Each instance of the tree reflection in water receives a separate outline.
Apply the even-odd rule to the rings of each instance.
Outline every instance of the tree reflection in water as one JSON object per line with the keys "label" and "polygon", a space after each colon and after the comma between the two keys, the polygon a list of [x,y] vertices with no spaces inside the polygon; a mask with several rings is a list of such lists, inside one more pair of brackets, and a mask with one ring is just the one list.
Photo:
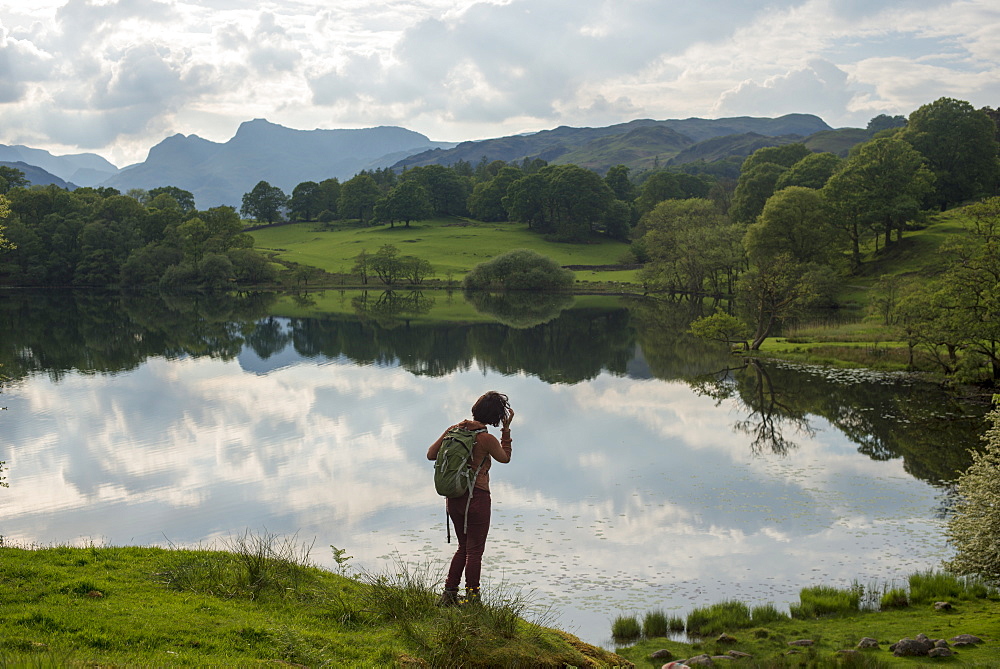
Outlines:
{"label": "tree reflection in water", "polygon": [[769,453],[784,456],[797,447],[796,443],[784,435],[787,428],[802,436],[812,437],[815,433],[804,413],[795,408],[781,388],[775,386],[766,368],[756,358],[745,358],[738,366],[724,368],[691,383],[691,387],[697,394],[714,398],[717,405],[726,400],[738,399],[749,413],[746,418],[736,421],[734,429],[750,437],[750,447],[753,454]]}
{"label": "tree reflection in water", "polygon": [[[436,322],[415,318],[432,310],[436,298],[419,291],[341,292],[341,308],[351,313],[282,318],[273,316],[279,298],[273,294],[161,296],[124,296],[109,293],[9,291],[0,303],[0,366],[13,381],[40,372],[57,380],[70,371],[113,374],[138,368],[148,357],[209,357],[230,360],[250,349],[263,360],[282,352],[305,358],[346,358],[358,364],[395,364],[417,376],[441,376],[476,365],[503,374],[529,374],[551,384],[576,384],[605,374],[685,383],[704,396],[741,402],[747,412],[733,427],[748,436],[754,453],[785,455],[796,448],[796,439],[809,438],[819,417],[840,431],[859,451],[875,461],[902,458],[907,473],[940,486],[970,464],[969,448],[977,448],[988,404],[963,401],[937,387],[906,376],[793,365],[772,360],[742,359],[737,365],[726,347],[693,338],[687,331],[689,320],[700,313],[699,305],[653,300],[603,298],[595,302],[566,295],[470,295],[473,307],[503,322]],[[291,298],[287,304],[301,311],[310,301]]]}

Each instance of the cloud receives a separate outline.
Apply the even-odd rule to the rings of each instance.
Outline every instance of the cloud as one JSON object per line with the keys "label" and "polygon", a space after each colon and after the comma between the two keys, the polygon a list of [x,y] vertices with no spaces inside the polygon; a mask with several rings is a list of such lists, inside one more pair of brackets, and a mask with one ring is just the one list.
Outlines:
{"label": "cloud", "polygon": [[850,105],[857,92],[852,87],[847,74],[830,62],[817,59],[809,62],[807,66],[770,77],[760,82],[748,80],[723,93],[712,112],[722,115],[752,115],[765,116],[780,113],[812,113],[824,118],[838,117]]}

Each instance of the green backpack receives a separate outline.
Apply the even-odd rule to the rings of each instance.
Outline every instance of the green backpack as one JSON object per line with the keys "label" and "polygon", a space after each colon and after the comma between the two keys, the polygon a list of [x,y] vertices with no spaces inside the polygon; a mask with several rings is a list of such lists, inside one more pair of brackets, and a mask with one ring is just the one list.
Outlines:
{"label": "green backpack", "polygon": [[[457,427],[447,430],[435,460],[434,471],[435,490],[441,495],[448,498],[457,498],[469,492],[466,508],[465,528],[467,532],[468,509],[473,493],[475,482],[479,472],[489,457],[488,452],[474,472],[469,462],[478,434],[486,431],[486,429],[473,430]],[[450,542],[450,525],[445,518],[449,544]]]}

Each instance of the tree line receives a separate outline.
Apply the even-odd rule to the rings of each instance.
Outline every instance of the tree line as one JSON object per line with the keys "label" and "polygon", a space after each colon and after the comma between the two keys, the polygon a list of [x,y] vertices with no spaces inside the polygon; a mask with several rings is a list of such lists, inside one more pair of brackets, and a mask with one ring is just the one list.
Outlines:
{"label": "tree line", "polygon": [[70,191],[53,185],[29,188],[14,175],[2,173],[4,192],[0,197],[0,218],[6,222],[0,232],[0,281],[17,285],[46,286],[120,286],[128,288],[158,287],[170,290],[214,290],[273,281],[276,274],[268,259],[252,249],[253,239],[243,231],[243,223],[234,208],[224,206],[197,211],[192,193],[169,185],[147,191],[136,189],[123,196],[116,188],[80,188]]}
{"label": "tree line", "polygon": [[829,153],[811,153],[802,143],[760,149],[745,160],[728,207],[706,198],[662,201],[641,218],[633,233],[633,254],[647,261],[640,275],[647,288],[678,294],[732,297],[732,308],[697,321],[692,328],[701,335],[757,348],[783,320],[811,305],[832,305],[835,291],[846,278],[864,273],[863,251],[885,252],[899,243],[905,230],[919,227],[929,214],[961,205],[965,231],[943,247],[939,272],[933,277],[884,279],[877,285],[875,302],[888,326],[914,349],[922,346],[949,374],[965,370],[972,379],[985,367],[994,380],[1000,380],[1000,220],[998,131],[992,110],[977,110],[964,101],[942,98],[916,109],[904,122],[876,131],[871,139],[854,147],[845,159]]}

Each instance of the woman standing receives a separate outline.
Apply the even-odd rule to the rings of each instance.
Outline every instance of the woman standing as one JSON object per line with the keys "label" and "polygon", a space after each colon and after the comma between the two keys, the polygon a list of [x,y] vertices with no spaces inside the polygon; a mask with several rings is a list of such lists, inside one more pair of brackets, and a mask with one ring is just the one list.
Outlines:
{"label": "woman standing", "polygon": [[[477,432],[469,463],[470,468],[474,471],[478,468],[471,499],[468,492],[461,496],[447,499],[448,515],[453,523],[458,541],[458,547],[452,559],[439,605],[457,605],[459,584],[464,571],[467,601],[474,602],[479,600],[480,580],[483,554],[490,523],[491,503],[489,484],[489,471],[492,460],[507,464],[511,457],[510,424],[514,416],[507,396],[491,390],[480,397],[472,407],[472,420],[464,420],[455,427]],[[436,460],[448,430],[430,446],[427,454],[428,460]],[[500,441],[486,431],[486,425],[502,426]]]}

